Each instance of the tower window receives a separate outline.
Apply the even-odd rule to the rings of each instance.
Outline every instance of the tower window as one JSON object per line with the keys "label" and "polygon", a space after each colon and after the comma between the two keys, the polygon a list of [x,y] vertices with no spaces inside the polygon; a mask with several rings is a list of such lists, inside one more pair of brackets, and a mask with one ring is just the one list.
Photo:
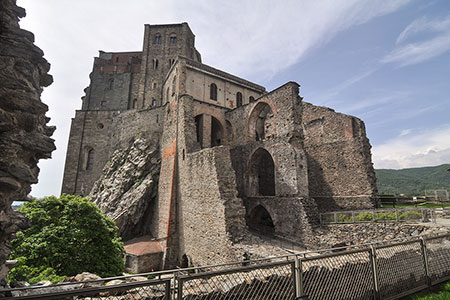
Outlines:
{"label": "tower window", "polygon": [[94,156],[94,149],[89,149],[87,153],[86,162],[86,168],[84,169],[88,170],[92,170],[93,166]]}
{"label": "tower window", "polygon": [[175,43],[176,45],[177,39],[175,35],[171,35],[173,36],[170,36],[170,44],[174,45]]}
{"label": "tower window", "polygon": [[242,93],[238,92],[237,91],[236,98],[236,105],[237,107],[241,107],[242,105]]}
{"label": "tower window", "polygon": [[158,59],[153,59],[153,69],[156,70],[157,70],[158,66]]}
{"label": "tower window", "polygon": [[133,101],[132,108],[135,109],[137,108],[137,99],[134,99]]}
{"label": "tower window", "polygon": [[153,83],[153,89],[156,89],[157,87],[157,83]]}
{"label": "tower window", "polygon": [[119,57],[116,57],[116,63],[120,62],[119,61]]}
{"label": "tower window", "polygon": [[113,89],[114,84],[114,80],[112,77],[110,80],[109,78],[108,87],[110,90]]}
{"label": "tower window", "polygon": [[213,83],[211,83],[210,88],[210,99],[213,100],[217,100],[217,85]]}
{"label": "tower window", "polygon": [[158,34],[156,36],[155,34],[154,43],[155,44],[161,44],[161,36],[162,35]]}
{"label": "tower window", "polygon": [[156,106],[156,99],[153,98],[152,101],[152,106]]}
{"label": "tower window", "polygon": [[175,63],[175,59],[169,59],[169,63],[170,67]]}
{"label": "tower window", "polygon": [[255,102],[255,98],[252,96],[249,97],[249,102],[252,103],[250,102]]}

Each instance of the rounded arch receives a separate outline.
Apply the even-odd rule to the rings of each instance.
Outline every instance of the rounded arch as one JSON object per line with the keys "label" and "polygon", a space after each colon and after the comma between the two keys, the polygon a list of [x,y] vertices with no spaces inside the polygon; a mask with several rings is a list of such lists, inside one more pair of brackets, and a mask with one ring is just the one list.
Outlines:
{"label": "rounded arch", "polygon": [[261,205],[257,205],[250,213],[247,221],[249,228],[259,232],[267,235],[271,235],[275,233],[275,228],[273,220],[269,212],[265,207]]}
{"label": "rounded arch", "polygon": [[212,115],[211,117],[211,147],[213,147],[223,145],[224,137],[224,130],[222,125],[220,121],[214,117]]}
{"label": "rounded arch", "polygon": [[248,120],[248,129],[249,139],[259,141],[269,139],[276,136],[276,117],[273,109],[268,103],[264,102],[258,102],[253,108],[250,113]]}
{"label": "rounded arch", "polygon": [[226,136],[225,127],[219,119],[212,115],[203,113],[198,113],[194,118],[195,125],[196,129],[196,141],[200,143],[201,148],[205,148],[218,146],[226,144]]}
{"label": "rounded arch", "polygon": [[258,148],[251,156],[249,161],[248,172],[249,182],[248,191],[250,196],[275,196],[276,189],[275,188],[275,166],[274,161],[270,153],[266,149],[262,148]]}
{"label": "rounded arch", "polygon": [[84,169],[87,170],[92,170],[93,168],[95,151],[93,147],[89,146],[85,147],[85,160]]}

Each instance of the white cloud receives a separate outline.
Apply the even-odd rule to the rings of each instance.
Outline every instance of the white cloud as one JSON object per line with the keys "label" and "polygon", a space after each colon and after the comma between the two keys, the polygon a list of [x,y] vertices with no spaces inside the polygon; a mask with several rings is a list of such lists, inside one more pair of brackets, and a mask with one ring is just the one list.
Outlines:
{"label": "white cloud", "polygon": [[[429,20],[426,18],[421,18],[416,20],[406,27],[404,31],[400,33],[396,41],[397,47],[390,53],[381,59],[381,63],[395,63],[402,67],[423,62],[432,58],[443,54],[450,50],[450,15],[441,20]],[[424,32],[431,33],[435,33],[436,36],[423,41],[405,43],[405,42]]]}
{"label": "white cloud", "polygon": [[401,133],[397,138],[389,140],[381,145],[373,147],[372,151],[374,166],[378,169],[385,168],[390,169],[394,169],[429,166],[438,165],[450,162],[450,123],[442,127],[414,132],[410,129]]}

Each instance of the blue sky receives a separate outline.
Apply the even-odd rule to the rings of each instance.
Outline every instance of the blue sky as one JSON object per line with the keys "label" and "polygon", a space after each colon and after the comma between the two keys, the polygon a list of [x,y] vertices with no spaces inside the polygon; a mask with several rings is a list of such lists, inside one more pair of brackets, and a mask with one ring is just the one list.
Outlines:
{"label": "blue sky", "polygon": [[401,168],[437,165],[450,162],[450,4],[448,0],[425,1],[419,0],[370,0],[248,1],[169,0],[165,1],[143,0],[122,1],[118,0],[18,0],[18,4],[26,8],[27,16],[21,22],[21,26],[35,33],[37,45],[44,50],[46,59],[52,64],[50,73],[54,76],[55,83],[43,91],[42,100],[50,106],[51,124],[58,126],[54,136],[58,148],[53,154],[53,159],[41,162],[40,184],[33,186],[32,196],[59,195],[71,118],[80,107],[83,90],[88,84],[94,56],[98,56],[98,50],[113,51],[142,50],[143,24],[188,22],[196,37],[196,47],[202,54],[203,62],[260,84],[271,90],[289,81],[297,81],[301,86],[301,94],[307,102],[331,107],[337,111],[359,117],[365,122],[367,133],[372,145],[372,155],[375,168]]}

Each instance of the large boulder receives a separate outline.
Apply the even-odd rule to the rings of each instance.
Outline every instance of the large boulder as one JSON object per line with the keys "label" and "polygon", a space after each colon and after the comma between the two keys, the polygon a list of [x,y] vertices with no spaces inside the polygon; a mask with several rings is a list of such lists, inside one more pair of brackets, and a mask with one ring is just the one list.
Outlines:
{"label": "large boulder", "polygon": [[155,209],[157,195],[160,166],[160,155],[157,143],[150,139],[142,138],[138,138],[126,148],[115,151],[108,162],[105,166],[101,177],[95,184],[89,196],[92,201],[97,204],[104,213],[115,222],[119,229],[119,235],[125,240],[133,239],[132,238],[149,234],[152,213]]}
{"label": "large boulder", "polygon": [[25,10],[17,6],[15,0],[1,0],[0,5],[0,154],[0,287],[6,285],[6,275],[10,269],[4,264],[9,255],[9,241],[17,230],[22,229],[24,223],[20,216],[12,211],[11,204],[15,201],[22,201],[26,199],[30,189],[30,185],[38,182],[39,169],[37,165],[40,158],[51,158],[51,152],[55,149],[54,140],[50,138],[55,128],[46,125],[50,119],[45,116],[48,108],[40,99],[42,88],[51,84],[53,80],[52,76],[48,74],[50,64],[44,59],[42,50],[34,45],[34,35],[30,32],[19,28],[19,18],[25,17]]}

